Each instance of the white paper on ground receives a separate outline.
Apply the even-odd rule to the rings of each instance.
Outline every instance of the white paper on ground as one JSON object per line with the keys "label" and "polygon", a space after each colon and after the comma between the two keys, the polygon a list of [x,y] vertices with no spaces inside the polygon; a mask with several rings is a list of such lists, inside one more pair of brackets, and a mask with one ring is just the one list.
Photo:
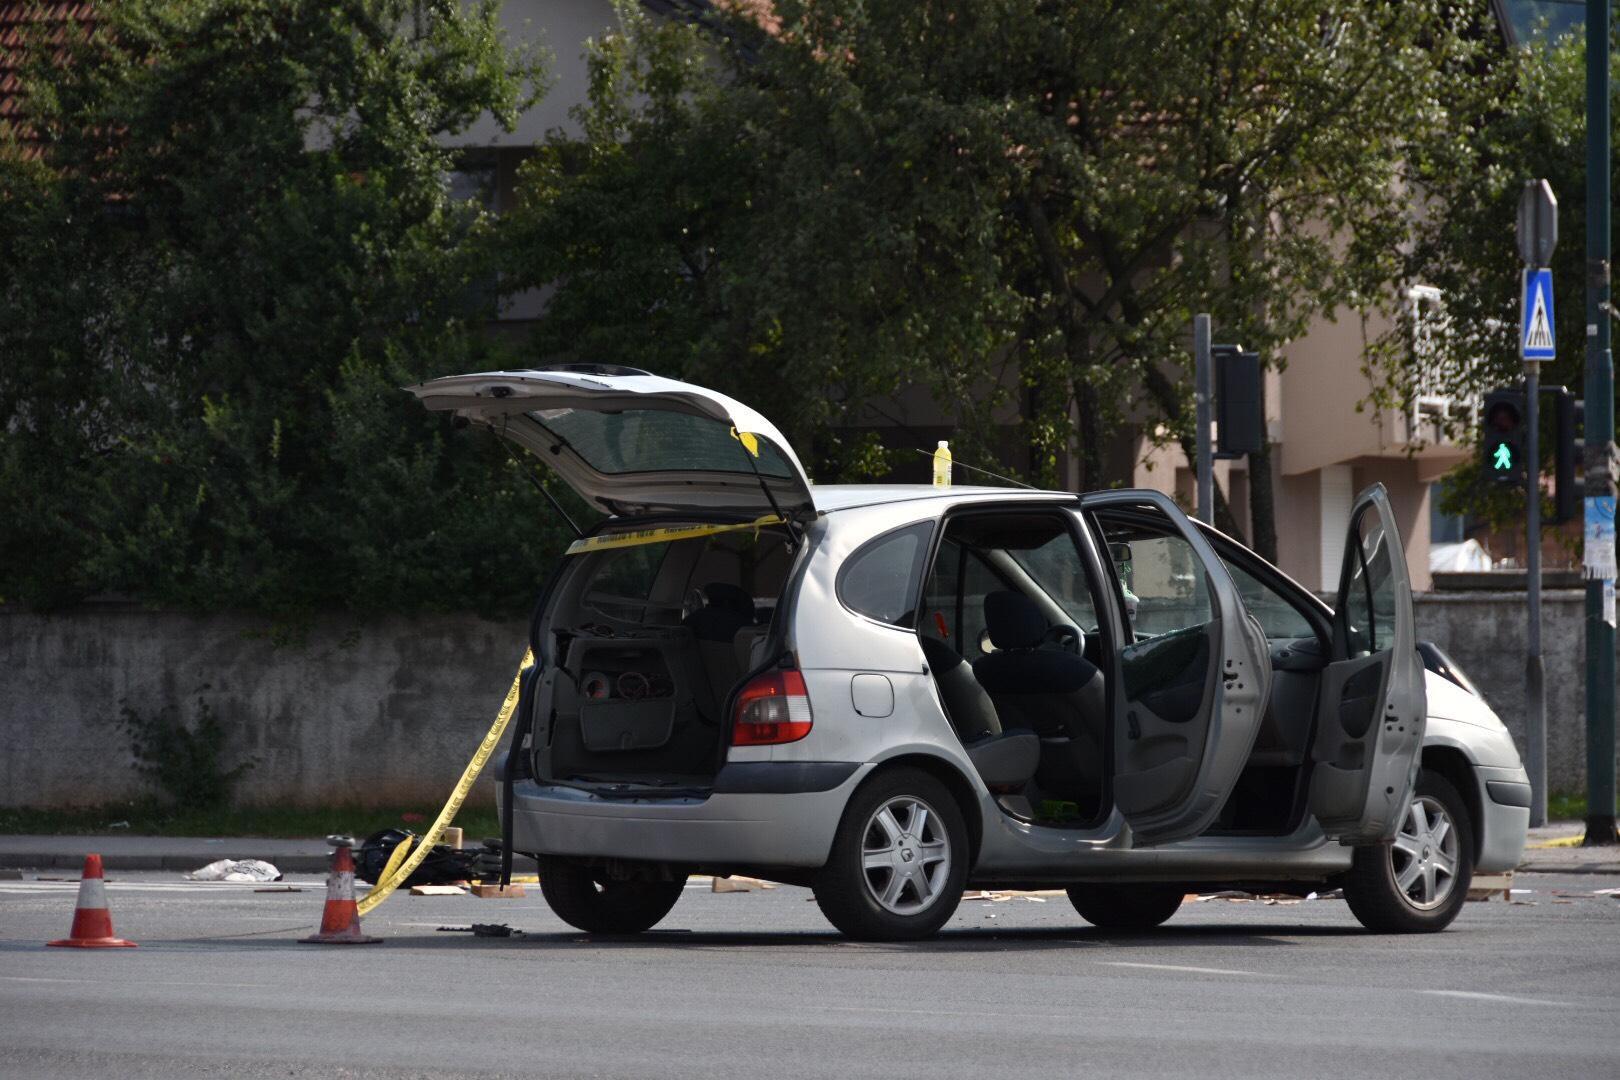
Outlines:
{"label": "white paper on ground", "polygon": [[272,864],[258,859],[237,860],[225,859],[213,862],[186,875],[187,879],[198,881],[252,882],[256,883],[282,880],[282,873]]}

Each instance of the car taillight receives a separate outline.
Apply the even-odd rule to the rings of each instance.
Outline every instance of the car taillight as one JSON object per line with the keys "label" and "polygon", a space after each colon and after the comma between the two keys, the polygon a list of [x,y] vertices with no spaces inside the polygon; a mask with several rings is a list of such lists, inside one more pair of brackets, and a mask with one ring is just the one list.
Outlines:
{"label": "car taillight", "polygon": [[764,672],[748,682],[739,693],[734,718],[733,745],[739,746],[789,743],[804,738],[812,728],[812,715],[806,685],[800,672],[793,670]]}

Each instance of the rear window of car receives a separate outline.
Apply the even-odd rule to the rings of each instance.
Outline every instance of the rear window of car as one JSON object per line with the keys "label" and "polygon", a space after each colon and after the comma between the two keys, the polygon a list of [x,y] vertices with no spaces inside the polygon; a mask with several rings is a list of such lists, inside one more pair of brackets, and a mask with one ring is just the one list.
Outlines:
{"label": "rear window of car", "polygon": [[610,474],[671,471],[716,471],[752,474],[755,467],[763,476],[790,477],[794,472],[784,457],[769,441],[758,440],[759,455],[753,459],[728,424],[693,415],[665,410],[627,409],[613,414],[592,410],[556,409],[528,413],[538,425],[562,440],[599,473]]}
{"label": "rear window of car", "polygon": [[926,556],[934,523],[924,522],[894,530],[866,543],[848,558],[837,576],[837,591],[841,602],[850,610],[879,622],[905,628],[914,628],[922,564]]}

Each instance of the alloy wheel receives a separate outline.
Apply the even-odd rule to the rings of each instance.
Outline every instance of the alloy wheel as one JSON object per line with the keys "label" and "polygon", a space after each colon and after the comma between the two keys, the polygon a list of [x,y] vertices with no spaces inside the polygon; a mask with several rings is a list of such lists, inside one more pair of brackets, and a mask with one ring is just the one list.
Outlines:
{"label": "alloy wheel", "polygon": [[927,802],[914,796],[899,796],[882,803],[870,817],[862,837],[862,876],[872,897],[883,909],[898,915],[914,915],[932,906],[949,878],[952,854],[947,830],[941,818]]}
{"label": "alloy wheel", "polygon": [[1459,831],[1443,804],[1432,796],[1422,795],[1414,799],[1389,850],[1394,881],[1408,903],[1418,910],[1430,910],[1444,905],[1455,887],[1458,868],[1458,845]]}

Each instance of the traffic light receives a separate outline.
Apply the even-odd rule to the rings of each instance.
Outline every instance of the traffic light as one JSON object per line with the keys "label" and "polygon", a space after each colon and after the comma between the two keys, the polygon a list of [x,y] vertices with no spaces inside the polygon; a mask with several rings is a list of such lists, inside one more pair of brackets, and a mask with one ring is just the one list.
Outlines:
{"label": "traffic light", "polygon": [[1584,402],[1576,400],[1568,389],[1562,386],[1542,387],[1544,393],[1553,394],[1555,410],[1554,426],[1555,444],[1555,509],[1551,524],[1559,524],[1575,519],[1581,512],[1584,476],[1581,430],[1584,417]]}
{"label": "traffic light", "polygon": [[1216,384],[1215,407],[1217,430],[1215,457],[1236,459],[1260,450],[1264,446],[1265,424],[1262,407],[1262,372],[1259,353],[1244,351],[1237,345],[1214,345],[1211,350]]}
{"label": "traffic light", "polygon": [[1485,475],[1494,483],[1523,486],[1526,475],[1526,435],[1525,396],[1522,390],[1498,389],[1486,394],[1481,413],[1483,428],[1481,442]]}

